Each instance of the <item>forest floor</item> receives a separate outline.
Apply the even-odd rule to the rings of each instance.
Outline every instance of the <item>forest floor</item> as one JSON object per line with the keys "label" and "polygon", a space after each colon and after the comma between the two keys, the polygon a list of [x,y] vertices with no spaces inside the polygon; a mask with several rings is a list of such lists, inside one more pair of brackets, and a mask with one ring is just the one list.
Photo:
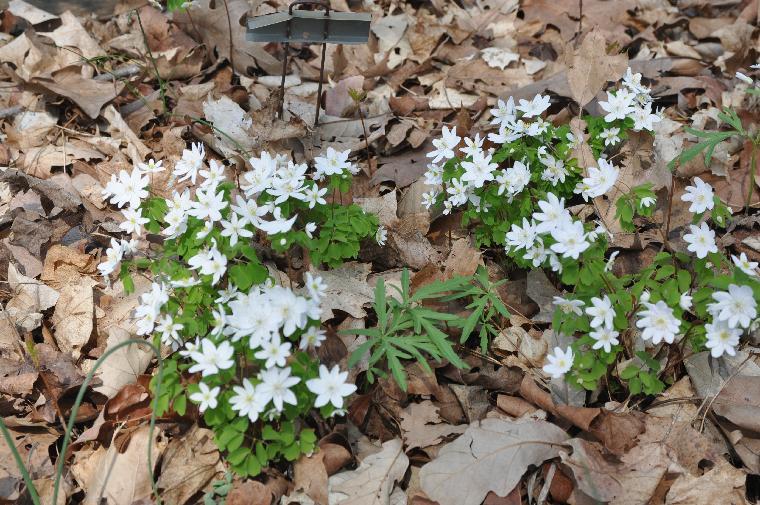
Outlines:
{"label": "forest floor", "polygon": [[[500,99],[530,100],[538,94],[552,97],[546,120],[562,126],[580,115],[574,69],[608,73],[601,82],[617,82],[627,66],[641,74],[662,117],[649,139],[636,147],[636,162],[624,165],[629,182],[650,182],[658,200],[654,216],[666,216],[669,231],[685,231],[694,219],[682,197],[696,176],[713,186],[716,196],[735,213],[716,241],[722,251],[760,261],[760,177],[751,143],[733,140],[719,144],[709,161],[698,155],[671,170],[667,164],[700,140],[687,129],[716,130],[720,111],[731,107],[748,132],[757,132],[759,102],[736,72],[752,76],[760,53],[760,0],[530,0],[330,1],[334,10],[372,13],[368,44],[327,46],[323,105],[319,126],[313,127],[320,63],[320,46],[290,45],[283,121],[275,118],[283,55],[282,45],[246,42],[244,18],[288,10],[285,0],[195,0],[190,8],[173,11],[137,0],[98,3],[98,14],[70,13],[60,2],[11,0],[0,12],[0,352],[0,414],[43,502],[51,504],[57,464],[64,462],[59,503],[154,503],[153,480],[163,503],[302,504],[516,505],[520,504],[733,505],[757,503],[760,498],[760,370],[758,328],[744,335],[734,355],[712,360],[708,350],[659,354],[665,390],[657,394],[634,394],[602,384],[590,392],[558,385],[541,369],[559,340],[552,330],[553,299],[567,289],[545,270],[520,268],[506,261],[503,246],[479,247],[457,211],[447,214],[423,206],[429,156],[444,126],[470,137],[496,132],[492,110]],[[387,232],[386,244],[364,243],[357,258],[323,274],[328,286],[319,359],[344,368],[360,340],[339,330],[376,325],[375,286],[401,286],[402,272],[410,270],[412,289],[482,271],[494,282],[505,280],[494,292],[510,311],[486,349],[470,342],[456,347],[469,369],[430,359],[431,373],[414,360],[405,360],[406,391],[390,376],[369,382],[362,361],[348,371],[360,389],[346,400],[346,416],[316,422],[320,450],[291,462],[275,462],[254,478],[235,477],[197,408],[163,413],[150,428],[156,360],[146,351],[131,345],[111,355],[84,394],[67,452],[60,452],[75,397],[96,360],[127,336],[136,334],[133,313],[151,279],[137,276],[132,294],[121,281],[106,284],[98,269],[112,238],[122,235],[120,211],[103,200],[103,190],[114,175],[153,158],[172,168],[192,142],[204,142],[208,159],[225,160],[229,173],[247,170],[247,153],[280,152],[307,164],[330,147],[349,153],[360,169],[346,198],[376,215]],[[659,233],[628,233],[618,228],[610,240],[612,270],[621,276],[644,270],[665,247]],[[0,444],[0,502],[32,503],[30,493],[5,441]],[[248,121],[241,135],[218,134],[223,122],[210,126],[205,104],[224,97],[228,114]],[[284,282],[300,283],[309,265],[307,254],[266,264]],[[167,170],[151,177],[151,193],[168,198],[178,188]],[[605,96],[600,84],[583,104],[587,114],[604,115],[599,103]],[[573,214],[589,216],[599,209],[577,198]],[[621,72],[611,70],[608,55],[624,58]],[[588,36],[604,40],[597,48],[582,45]],[[366,92],[361,102],[350,95],[352,88]]]}

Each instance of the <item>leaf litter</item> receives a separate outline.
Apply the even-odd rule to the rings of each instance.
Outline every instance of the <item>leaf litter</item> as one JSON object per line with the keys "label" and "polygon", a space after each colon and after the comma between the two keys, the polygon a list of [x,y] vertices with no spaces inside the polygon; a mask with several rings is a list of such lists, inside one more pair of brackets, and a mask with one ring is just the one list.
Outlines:
{"label": "leaf litter", "polygon": [[[758,2],[623,2],[619,0],[397,3],[332,1],[335,10],[363,10],[374,14],[370,44],[329,48],[323,126],[311,131],[319,61],[315,47],[291,56],[284,121],[273,120],[274,94],[282,67],[281,47],[246,43],[243,17],[284,10],[285,2],[197,1],[192,9],[170,15],[150,5],[138,7],[149,47],[164,82],[156,80],[132,2],[117,2],[110,17],[46,11],[20,0],[12,0],[0,20],[0,224],[4,233],[0,242],[0,389],[4,417],[44,499],[52,500],[53,465],[59,456],[66,459],[62,503],[130,503],[151,501],[146,442],[152,436],[157,483],[166,503],[195,503],[226,474],[210,432],[199,425],[197,412],[165,417],[154,435],[146,428],[150,410],[148,375],[156,369],[151,354],[134,345],[111,357],[86,393],[69,454],[57,455],[55,448],[79,386],[99,355],[136,333],[130,314],[146,285],[138,280],[137,294],[127,296],[122,285],[103,286],[94,268],[120,218],[96,202],[110,175],[155,153],[175,159],[190,139],[202,139],[222,157],[265,148],[285,150],[306,161],[328,146],[351,150],[364,167],[352,190],[356,202],[378,214],[389,231],[389,251],[364,251],[358,262],[322,274],[331,289],[323,319],[330,326],[371,324],[374,279],[408,266],[415,270],[416,286],[473,272],[479,263],[504,278],[490,251],[481,254],[449,219],[420,210],[420,179],[426,167],[427,140],[447,124],[475,133],[488,129],[488,109],[506,94],[529,99],[538,92],[552,93],[555,118],[575,124],[560,110],[577,102],[594,111],[606,83],[621,77],[627,63],[651,82],[657,102],[667,111],[654,145],[639,145],[622,180],[648,180],[665,189],[671,184],[667,163],[698,140],[682,128],[712,125],[722,106],[732,105],[751,123],[758,104],[734,92],[733,73],[757,61]],[[660,504],[757,503],[760,447],[757,347],[751,344],[733,361],[716,363],[703,354],[690,357],[674,376],[670,388],[646,405],[614,402],[600,392],[572,401],[543,376],[539,365],[554,337],[545,333],[555,287],[535,273],[512,272],[502,297],[514,313],[493,356],[468,356],[472,369],[463,374],[433,363],[432,374],[410,364],[408,393],[385,381],[352,401],[346,422],[323,427],[319,451],[287,468],[271,468],[259,479],[234,483],[226,503],[254,503],[398,504],[565,503]],[[747,146],[728,143],[708,162],[679,165],[675,177],[701,175],[735,211],[758,180],[751,180]],[[655,237],[633,237],[613,229],[615,244],[631,262],[644,261]],[[1,470],[0,499],[16,502],[26,493],[20,474],[7,456]],[[754,260],[760,259],[756,222],[747,221],[725,237]],[[219,124],[237,117],[224,136],[196,119]],[[368,97],[357,107],[347,90],[364,89]],[[674,227],[688,225],[688,214],[676,207]],[[160,96],[165,93],[175,113],[164,116]],[[168,178],[157,190],[169,192]]]}

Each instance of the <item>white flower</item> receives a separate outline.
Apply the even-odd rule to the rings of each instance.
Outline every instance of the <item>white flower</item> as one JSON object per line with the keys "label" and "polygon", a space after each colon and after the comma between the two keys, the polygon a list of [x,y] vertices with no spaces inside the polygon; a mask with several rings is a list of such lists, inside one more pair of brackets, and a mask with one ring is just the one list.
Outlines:
{"label": "white flower", "polygon": [[113,272],[123,259],[124,250],[120,243],[116,241],[113,237],[111,240],[111,247],[107,248],[106,253],[106,260],[98,265],[98,269],[101,273],[102,276],[106,277]]}
{"label": "white flower", "polygon": [[304,230],[304,231],[309,239],[313,239],[313,233],[317,230],[317,226],[314,222],[310,222],[305,225]]}
{"label": "white flower", "polygon": [[525,218],[523,218],[522,227],[515,223],[512,224],[510,231],[506,233],[505,239],[508,246],[518,250],[523,248],[527,250],[533,246],[537,236],[536,228],[535,224],[530,222]]}
{"label": "white flower", "polygon": [[258,394],[256,389],[249,379],[246,378],[242,380],[243,386],[234,386],[233,390],[236,394],[230,398],[230,403],[231,407],[234,411],[238,411],[240,416],[247,416],[251,422],[256,422],[261,412],[263,412],[267,402],[263,401],[262,395]]}
{"label": "white flower", "polygon": [[309,208],[311,209],[318,205],[324,205],[328,202],[322,197],[328,192],[328,188],[324,188],[320,189],[315,183],[314,185],[306,188],[303,193],[304,195],[304,201],[309,204]]}
{"label": "white flower", "polygon": [[746,75],[742,73],[737,71],[735,74],[736,78],[746,83],[751,85],[755,83],[754,82],[751,78]]}
{"label": "white flower", "polygon": [[645,290],[646,291],[643,291],[640,297],[640,302],[643,303],[647,303],[650,301],[651,295],[649,291]]}
{"label": "white flower", "polygon": [[579,255],[591,245],[585,239],[585,234],[583,225],[579,220],[554,229],[550,232],[552,237],[557,243],[551,245],[551,250],[561,255],[566,258],[578,259]]}
{"label": "white flower", "polygon": [[257,359],[266,360],[264,367],[269,368],[275,366],[284,367],[287,359],[290,355],[291,344],[287,342],[281,344],[279,335],[274,335],[272,339],[262,345],[262,349],[254,354]]}
{"label": "white flower", "polygon": [[564,182],[569,173],[568,169],[566,168],[563,160],[554,157],[550,155],[546,154],[539,159],[544,164],[545,168],[542,173],[541,178],[550,182],[554,185]]}
{"label": "white flower", "polygon": [[497,102],[497,108],[489,110],[493,117],[491,124],[498,124],[501,126],[506,126],[512,123],[516,120],[515,106],[513,97],[509,97],[506,103],[501,98]]}
{"label": "white flower", "polygon": [[492,163],[490,155],[483,153],[483,151],[477,151],[472,157],[472,161],[462,161],[461,165],[465,172],[460,179],[468,182],[476,188],[480,188],[488,181],[494,180],[493,171],[499,166],[495,163]]}
{"label": "white flower", "polygon": [[620,142],[621,140],[619,136],[620,130],[619,128],[614,127],[604,129],[599,135],[600,138],[604,140],[605,146],[613,146]]}
{"label": "white flower", "polygon": [[731,327],[724,321],[715,321],[705,325],[706,337],[707,339],[706,346],[711,352],[712,357],[716,358],[721,357],[724,353],[734,357],[736,353],[735,348],[738,344],[742,333],[741,329]]}
{"label": "white flower", "polygon": [[550,97],[538,94],[530,101],[523,99],[519,99],[519,105],[514,109],[523,112],[523,118],[530,118],[541,115],[544,111],[548,109],[550,105]]}
{"label": "white flower", "polygon": [[640,107],[635,107],[633,111],[629,116],[634,122],[633,130],[638,131],[645,130],[650,131],[654,131],[654,123],[660,122],[662,118],[660,114],[651,112],[651,104],[647,104],[646,106]]}
{"label": "white flower", "polygon": [[572,350],[569,346],[565,352],[559,347],[554,347],[554,354],[548,354],[547,359],[548,363],[543,366],[543,371],[548,374],[553,378],[557,379],[563,377],[572,367],[574,360],[574,355]]}
{"label": "white flower", "polygon": [[647,208],[655,204],[656,203],[656,199],[655,197],[645,196],[647,197],[642,197],[640,200],[640,206],[643,208]]}
{"label": "white flower", "polygon": [[187,261],[191,269],[198,270],[201,275],[213,275],[212,285],[220,281],[222,275],[226,272],[227,259],[216,247],[215,241],[212,247],[201,251]]}
{"label": "white flower", "polygon": [[443,125],[441,134],[441,138],[433,139],[432,144],[437,149],[427,154],[427,157],[433,158],[432,163],[438,163],[442,160],[447,160],[456,156],[454,150],[459,143],[461,139],[456,133],[456,127],[449,128]]}
{"label": "white flower", "polygon": [[686,187],[685,190],[686,192],[681,196],[681,200],[687,202],[691,202],[689,209],[690,212],[700,214],[706,211],[714,208],[714,199],[713,188],[709,183],[705,183],[701,178],[695,176],[694,181],[695,185]]}
{"label": "white flower", "polygon": [[632,92],[636,94],[649,94],[649,89],[642,85],[641,81],[642,77],[642,73],[633,73],[630,67],[628,67],[625,74],[623,78],[623,85],[629,89]]}
{"label": "white flower", "polygon": [[327,288],[327,285],[319,275],[314,275],[310,272],[306,272],[304,279],[304,285],[307,289],[311,298],[318,302],[320,301],[326,292]]}
{"label": "white flower", "polygon": [[184,327],[181,323],[175,323],[170,315],[165,315],[157,322],[156,331],[161,333],[161,340],[164,345],[170,346],[173,350],[177,350],[182,343],[179,333]]}
{"label": "white flower", "polygon": [[136,208],[140,206],[141,200],[148,197],[147,187],[149,183],[149,177],[141,173],[139,169],[135,168],[131,173],[121,170],[118,175],[112,175],[110,180],[106,185],[102,193],[104,199],[109,199],[110,203],[114,204],[121,208],[126,205],[130,207]]}
{"label": "white flower", "polygon": [[184,349],[179,351],[179,355],[186,358],[191,357],[193,353],[197,352],[200,347],[200,338],[196,337],[195,341],[189,341],[185,343]]}
{"label": "white flower", "polygon": [[[529,167],[525,164],[519,161],[515,161],[513,166],[506,169],[504,174],[505,178],[503,182],[510,195],[515,195],[521,193],[529,183],[531,175]],[[500,185],[498,194],[502,194],[502,188]],[[502,180],[498,182],[502,185]]]}
{"label": "white flower", "polygon": [[138,163],[137,168],[143,173],[149,173],[149,174],[161,172],[165,170],[162,165],[162,161],[155,162],[157,161],[151,158],[147,163]]}
{"label": "white flower", "polygon": [[129,207],[121,211],[125,219],[119,226],[123,230],[127,233],[133,233],[139,235],[142,233],[142,226],[148,223],[149,219],[142,217],[142,213],[140,208]]}
{"label": "white flower", "polygon": [[282,212],[280,207],[275,207],[273,214],[273,221],[268,221],[260,220],[253,225],[269,235],[288,232],[291,229],[297,218],[297,214],[288,219],[282,217]]}
{"label": "white flower", "polygon": [[571,220],[569,212],[565,208],[565,198],[559,199],[552,193],[547,193],[547,200],[538,201],[538,205],[542,212],[537,212],[533,214],[533,219],[539,222],[536,228],[536,233],[543,233],[550,232],[554,229],[568,225]]}
{"label": "white flower", "polygon": [[679,306],[682,310],[687,311],[691,308],[693,301],[693,297],[686,292],[682,294],[681,295],[679,299]]}
{"label": "white flower", "polygon": [[753,294],[752,288],[748,286],[739,286],[731,283],[727,292],[715,292],[712,296],[716,303],[712,303],[708,305],[708,309],[714,316],[716,320],[726,322],[730,328],[740,327],[745,328],[749,327],[751,322],[757,315],[757,304]]}
{"label": "white flower", "polygon": [[464,140],[465,147],[459,149],[467,156],[472,156],[474,157],[476,153],[482,154],[482,147],[484,139],[480,138],[479,133],[474,136],[474,138],[464,137],[463,142]]}
{"label": "white flower", "polygon": [[538,267],[543,264],[547,257],[548,253],[544,246],[543,242],[539,237],[530,248],[526,249],[526,254],[522,257],[525,259],[531,261],[534,267]]}
{"label": "white flower", "polygon": [[200,280],[192,277],[182,279],[170,281],[170,285],[175,288],[186,288],[195,286],[200,284],[201,282]]}
{"label": "white flower", "polygon": [[260,373],[261,384],[256,388],[265,406],[271,400],[278,412],[283,410],[284,403],[295,405],[297,404],[297,398],[290,388],[300,382],[300,378],[296,377],[291,377],[291,369],[288,367],[283,369],[275,368],[265,370]]}
{"label": "white flower", "polygon": [[190,367],[189,372],[192,373],[201,372],[203,377],[215,374],[222,370],[230,368],[234,365],[234,349],[227,341],[223,341],[218,347],[210,340],[205,338],[201,341],[200,348],[189,355],[196,363]]}
{"label": "white flower", "polygon": [[457,206],[462,205],[467,202],[467,185],[463,183],[461,179],[452,179],[449,186],[446,191],[451,196],[447,199],[449,200],[453,206]]}
{"label": "white flower", "polygon": [[488,140],[496,144],[502,145],[503,144],[510,143],[522,137],[522,132],[517,132],[512,129],[515,125],[510,125],[509,127],[505,125],[501,125],[497,133],[492,133],[494,132],[488,134]]}
{"label": "white flower", "polygon": [[227,207],[228,203],[224,198],[224,194],[222,191],[216,192],[216,188],[212,187],[202,189],[199,188],[196,192],[196,197],[197,201],[192,203],[192,207],[187,213],[199,219],[207,219],[212,223],[222,220],[221,210]]}
{"label": "white flower", "polygon": [[431,191],[422,194],[422,205],[427,209],[435,205],[438,194],[436,191]]}
{"label": "white flower", "polygon": [[236,205],[231,205],[231,210],[241,218],[246,223],[254,225],[254,226],[262,220],[260,218],[267,214],[270,210],[269,205],[259,205],[254,197],[246,199],[240,195],[236,195]]}
{"label": "white flower", "polygon": [[563,266],[559,258],[556,254],[550,252],[549,257],[549,263],[552,270],[553,271],[561,274],[563,270]]}
{"label": "white flower", "polygon": [[306,351],[310,347],[318,348],[326,338],[325,331],[317,326],[311,326],[305,330],[301,337],[299,345],[299,349]]}
{"label": "white flower", "polygon": [[230,246],[234,247],[237,243],[240,237],[244,237],[248,238],[253,236],[253,232],[245,228],[246,221],[240,220],[237,214],[233,212],[230,216],[230,221],[222,220],[221,223],[223,230],[221,231],[221,235],[230,238]]}
{"label": "white flower", "polygon": [[683,235],[683,239],[688,243],[687,249],[695,253],[698,259],[702,259],[706,257],[708,253],[714,253],[719,252],[715,240],[715,232],[709,228],[709,227],[704,221],[700,226],[690,225],[691,233]]}
{"label": "white flower", "polygon": [[662,341],[672,344],[679,329],[682,322],[674,316],[673,311],[664,301],[659,301],[654,304],[646,302],[642,302],[646,309],[639,312],[636,326],[642,329],[642,338],[645,340],[651,340],[654,345],[658,344]]}
{"label": "white flower", "polygon": [[350,150],[342,151],[338,151],[329,146],[324,156],[316,157],[315,160],[315,180],[322,180],[325,176],[338,175],[343,173],[350,165],[348,158],[350,154]]}
{"label": "white flower", "polygon": [[621,252],[616,250],[611,253],[605,265],[604,271],[607,272],[611,271],[614,265],[615,260],[618,255]]}
{"label": "white flower", "polygon": [[589,334],[595,341],[591,349],[598,349],[603,348],[605,352],[610,353],[612,345],[616,345],[620,342],[617,338],[620,333],[611,329],[602,327],[592,331]]}
{"label": "white flower", "polygon": [[174,176],[179,177],[180,182],[189,179],[192,184],[196,184],[197,175],[203,164],[205,156],[205,149],[202,143],[193,143],[190,150],[183,150],[182,158],[175,165],[173,172]]}
{"label": "white flower", "polygon": [[217,400],[220,390],[218,386],[211,389],[203,382],[199,382],[198,385],[200,391],[194,393],[189,396],[189,399],[194,402],[200,404],[199,409],[201,413],[209,408],[213,409],[217,407],[218,402]]}
{"label": "white flower", "polygon": [[583,315],[583,310],[584,304],[582,300],[576,300],[568,299],[558,296],[553,296],[553,304],[559,308],[564,314],[568,314],[573,313],[579,316]]}
{"label": "white flower", "polygon": [[732,260],[736,267],[738,268],[748,275],[757,277],[758,275],[757,270],[758,262],[751,262],[743,251],[739,256],[731,255]]}
{"label": "white flower", "polygon": [[224,172],[226,167],[222,163],[218,163],[217,161],[212,159],[209,163],[209,170],[202,169],[198,173],[205,179],[200,186],[204,188],[216,188],[220,182],[222,182],[225,178]]}
{"label": "white flower", "polygon": [[611,301],[607,295],[602,298],[592,297],[591,302],[592,306],[585,309],[586,314],[593,318],[590,322],[590,326],[593,328],[598,328],[603,326],[612,330],[615,314],[615,310],[613,309]]}
{"label": "white flower", "polygon": [[311,379],[306,382],[307,389],[317,395],[314,405],[317,409],[328,404],[326,403],[331,403],[335,408],[339,409],[343,407],[344,398],[350,395],[357,389],[354,384],[346,383],[348,375],[347,371],[341,372],[337,364],[329,371],[325,365],[320,365],[319,372],[319,378]]}
{"label": "white flower", "polygon": [[624,90],[619,90],[614,94],[607,90],[607,101],[600,101],[599,104],[602,109],[607,113],[604,118],[606,122],[611,122],[620,119],[620,120],[624,119],[636,109],[633,106],[633,94]]}
{"label": "white flower", "polygon": [[602,158],[598,158],[598,167],[588,167],[588,176],[582,180],[586,188],[584,194],[593,198],[601,196],[608,192],[614,185],[618,178],[619,174],[619,169],[611,163]]}
{"label": "white flower", "polygon": [[387,232],[386,228],[382,225],[379,225],[375,235],[375,239],[378,245],[383,246],[386,244],[387,238]]}

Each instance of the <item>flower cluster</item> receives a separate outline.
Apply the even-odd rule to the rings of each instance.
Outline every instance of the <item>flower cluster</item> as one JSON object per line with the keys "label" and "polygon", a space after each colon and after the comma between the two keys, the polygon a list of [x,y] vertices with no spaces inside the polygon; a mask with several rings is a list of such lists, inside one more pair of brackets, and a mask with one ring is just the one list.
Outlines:
{"label": "flower cluster", "polygon": [[[694,278],[688,267],[695,260],[684,254],[660,253],[653,264],[638,275],[619,279],[606,271],[602,272],[603,282],[598,289],[592,282],[587,289],[578,289],[574,298],[554,297],[554,303],[561,318],[555,318],[555,330],[587,334],[566,348],[556,347],[543,369],[551,377],[560,378],[577,366],[579,370],[573,380],[590,388],[622,350],[620,334],[625,333],[641,339],[644,345],[672,344],[690,336],[698,349],[702,342],[714,359],[726,355],[734,356],[742,335],[759,325],[757,301],[760,296],[760,283],[758,279],[758,263],[750,261],[745,254],[731,255],[731,264],[719,253],[714,232],[704,220],[698,226],[693,223],[683,237],[687,245],[686,250],[696,256]],[[687,187],[680,199],[690,204],[689,210],[695,214],[694,223],[699,222],[705,213],[722,205],[709,184],[696,177],[693,185]],[[630,380],[631,391],[657,392],[662,386],[656,375],[630,364],[619,376]],[[656,370],[660,364],[642,351],[635,355],[646,366]],[[603,355],[583,354],[584,346],[604,351]],[[730,274],[714,275],[715,268],[727,270]],[[638,299],[632,299],[623,289],[638,293]],[[715,290],[715,285],[726,285],[726,290]],[[608,291],[602,296],[597,296],[598,290]]]}
{"label": "flower cluster", "polygon": [[[305,272],[303,286],[298,291],[273,283],[267,268],[260,263],[254,244],[282,251],[295,245],[308,249],[313,260],[320,240],[328,240],[328,251],[335,240],[345,240],[346,233],[335,233],[343,224],[330,219],[351,207],[327,202],[328,191],[341,189],[358,169],[348,159],[348,153],[331,149],[316,159],[314,168],[265,151],[250,160],[251,169],[240,176],[236,186],[227,178],[225,164],[206,157],[203,145],[194,143],[176,163],[171,175],[176,182],[193,184],[192,188],[174,191],[170,198],[149,197],[150,174],[163,169],[160,162],[151,161],[114,176],[104,190],[104,197],[123,209],[124,221],[120,226],[132,238],[113,240],[99,271],[107,278],[118,268],[126,288],[130,283],[129,266],[148,268],[154,273],[151,289],[141,295],[134,314],[138,334],[150,335],[174,353],[168,359],[167,371],[159,402],[160,410],[171,408],[183,415],[188,400],[196,404],[208,425],[216,432],[219,448],[228,450],[228,459],[237,472],[254,476],[270,460],[282,456],[290,460],[314,447],[314,434],[299,420],[314,408],[326,417],[343,412],[344,398],[357,389],[337,366],[330,369],[319,363],[314,351],[326,337],[321,325],[321,304],[327,288],[321,277]],[[356,209],[349,224],[355,241],[378,234],[377,218]],[[147,231],[165,237],[159,258],[138,258],[139,240]],[[265,427],[293,435],[276,440],[265,435]],[[350,255],[359,244],[351,244],[351,251],[341,250],[332,257],[333,261]]]}
{"label": "flower cluster", "polygon": [[[558,202],[580,195],[586,201],[608,194],[618,182],[619,168],[607,158],[605,150],[614,148],[629,131],[651,131],[660,119],[659,113],[653,111],[650,90],[641,83],[641,75],[628,70],[619,89],[608,92],[608,100],[599,104],[608,113],[603,117],[587,116],[587,131],[572,131],[567,125],[556,126],[543,117],[551,104],[549,96],[536,95],[532,100],[500,99],[491,111],[493,125],[498,130],[485,136],[460,137],[454,128],[443,126],[440,138],[433,140],[434,150],[426,155],[431,159],[424,181],[432,188],[423,195],[423,204],[428,208],[440,205],[445,215],[461,207],[464,224],[475,224],[475,237],[479,245],[506,245],[512,259],[521,267],[551,265],[556,270],[561,269],[557,254],[577,260],[585,245],[600,235],[602,230],[596,226],[586,230],[583,223],[576,223],[567,228],[554,226],[553,220],[541,225],[535,218],[544,212],[543,205],[559,212],[557,219],[569,217],[568,213],[555,207]],[[594,166],[580,166],[576,154],[586,139],[597,157]],[[635,211],[646,214],[655,203],[654,194],[643,187]]]}

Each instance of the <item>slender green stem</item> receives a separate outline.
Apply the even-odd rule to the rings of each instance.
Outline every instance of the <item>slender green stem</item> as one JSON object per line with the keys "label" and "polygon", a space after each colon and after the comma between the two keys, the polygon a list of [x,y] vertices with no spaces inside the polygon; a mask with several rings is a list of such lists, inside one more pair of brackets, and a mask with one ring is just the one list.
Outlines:
{"label": "slender green stem", "polygon": [[[60,481],[62,475],[66,451],[68,447],[78,411],[87,389],[97,370],[108,357],[121,348],[130,345],[147,345],[155,355],[158,361],[158,372],[154,399],[149,428],[148,453],[148,467],[152,488],[157,504],[161,503],[153,473],[152,448],[158,402],[162,383],[163,369],[163,362],[158,348],[149,342],[139,339],[129,339],[117,344],[108,350],[98,359],[81,386],[72,408],[68,424],[66,429],[57,464],[52,503],[57,503]],[[28,471],[14,443],[13,438],[5,423],[0,417],[0,428],[27,487],[34,505],[41,505],[39,495]]]}
{"label": "slender green stem", "polygon": [[159,86],[159,92],[162,100],[164,116],[169,112],[166,96],[166,85],[159,72],[156,61],[149,46],[147,36],[142,23],[139,11],[135,9],[139,25],[147,52],[155,73]]}
{"label": "slender green stem", "polygon": [[[158,348],[145,340],[133,338],[123,341],[110,348],[98,359],[81,386],[72,408],[57,464],[52,503],[57,503],[61,477],[63,472],[65,455],[69,444],[79,408],[89,385],[98,369],[107,358],[123,347],[131,345],[141,345],[148,346],[158,360],[158,372],[149,428],[148,453],[148,468],[152,487],[157,503],[161,503],[153,473],[152,449],[158,403],[162,381],[163,371],[163,362]],[[12,451],[16,452],[15,447],[11,447]],[[2,424],[3,430],[7,429]]]}
{"label": "slender green stem", "polygon": [[20,454],[16,448],[15,443],[11,434],[7,427],[0,417],[0,429],[11,452],[28,490],[34,505],[41,505],[40,499],[31,477],[22,460]]}
{"label": "slender green stem", "polygon": [[216,127],[210,122],[203,119],[191,116],[187,116],[191,121],[196,122],[202,124],[211,128],[215,131],[219,133],[229,140],[242,152],[248,157],[252,157],[252,153],[246,149],[238,142],[228,134],[222,130]]}

